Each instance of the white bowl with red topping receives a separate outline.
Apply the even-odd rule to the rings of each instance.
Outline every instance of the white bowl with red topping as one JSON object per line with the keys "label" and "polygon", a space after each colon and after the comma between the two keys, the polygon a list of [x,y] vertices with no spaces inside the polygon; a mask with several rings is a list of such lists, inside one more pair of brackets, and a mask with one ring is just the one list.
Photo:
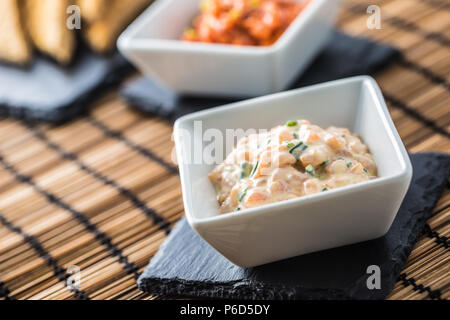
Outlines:
{"label": "white bowl with red topping", "polygon": [[181,41],[182,34],[192,23],[193,18],[199,13],[200,0],[159,0],[147,9],[119,38],[118,45],[119,51],[144,73],[156,80],[165,87],[182,94],[252,97],[277,92],[285,89],[304,71],[326,43],[332,31],[339,6],[339,0],[312,0],[290,25],[272,46],[244,46],[210,43]]}
{"label": "white bowl with red topping", "polygon": [[[412,175],[412,168],[408,155],[391,119],[380,90],[373,78],[362,76],[322,84],[244,101],[187,115],[177,120],[175,124],[175,138],[186,216],[189,223],[200,236],[229,260],[240,266],[251,267],[299,255],[373,239],[383,236],[389,230],[408,188]],[[335,127],[346,128],[360,136],[369,149],[377,166],[376,178],[337,188],[258,206],[223,214],[220,209],[215,190],[208,176],[218,164],[199,158],[194,161],[195,155],[209,155],[213,138],[237,129],[270,129],[293,119],[306,119],[322,128]],[[220,163],[228,156],[226,145],[213,156],[221,156]]]}

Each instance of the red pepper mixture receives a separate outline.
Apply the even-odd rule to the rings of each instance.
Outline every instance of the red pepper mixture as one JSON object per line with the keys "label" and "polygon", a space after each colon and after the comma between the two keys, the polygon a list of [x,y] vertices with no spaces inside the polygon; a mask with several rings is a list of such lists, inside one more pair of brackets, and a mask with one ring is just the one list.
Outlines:
{"label": "red pepper mixture", "polygon": [[273,45],[297,16],[308,4],[310,0],[301,1],[285,0],[203,0],[200,6],[201,10],[199,14],[194,20],[192,27],[186,30],[182,36],[182,40],[239,45],[266,46]]}

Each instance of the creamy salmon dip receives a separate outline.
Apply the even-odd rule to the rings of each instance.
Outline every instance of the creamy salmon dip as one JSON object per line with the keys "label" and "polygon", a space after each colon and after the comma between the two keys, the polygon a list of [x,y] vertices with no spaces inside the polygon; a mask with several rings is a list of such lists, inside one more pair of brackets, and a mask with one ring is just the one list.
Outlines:
{"label": "creamy salmon dip", "polygon": [[226,213],[236,211],[322,192],[326,192],[333,189],[377,178],[377,166],[368,148],[357,134],[352,133],[346,128],[331,127],[324,129],[305,120],[289,121],[286,125],[278,126],[264,133],[252,134],[240,139],[234,149],[226,158],[224,162],[219,165],[208,175],[215,188],[221,212]]}

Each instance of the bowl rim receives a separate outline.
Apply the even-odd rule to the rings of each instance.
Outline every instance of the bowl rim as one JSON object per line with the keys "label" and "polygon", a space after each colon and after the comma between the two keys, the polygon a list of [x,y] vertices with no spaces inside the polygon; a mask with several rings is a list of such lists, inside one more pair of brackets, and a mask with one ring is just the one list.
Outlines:
{"label": "bowl rim", "polygon": [[176,152],[178,159],[182,159],[181,143],[177,133],[180,129],[182,123],[194,121],[205,116],[226,112],[234,112],[234,110],[259,103],[268,99],[282,99],[285,97],[312,90],[326,90],[331,87],[348,83],[367,83],[374,94],[376,107],[382,121],[384,122],[383,127],[389,131],[388,134],[397,155],[401,161],[400,166],[400,170],[396,173],[381,177],[375,179],[327,191],[326,193],[319,193],[268,204],[258,207],[247,209],[237,212],[223,214],[202,218],[195,217],[189,206],[187,197],[191,194],[186,189],[188,176],[187,168],[183,161],[179,161],[179,167],[185,213],[189,224],[193,226],[197,226],[214,222],[224,222],[231,221],[245,217],[250,218],[271,212],[275,209],[298,207],[305,203],[312,203],[345,195],[350,193],[364,191],[394,181],[401,179],[410,180],[412,175],[412,166],[405,147],[399,135],[391,118],[387,107],[379,87],[373,78],[369,76],[357,76],[323,83],[264,96],[237,102],[200,111],[186,115],[176,120],[174,127],[174,137],[176,148]]}
{"label": "bowl rim", "polygon": [[179,39],[165,39],[138,37],[135,35],[142,29],[147,26],[156,15],[161,14],[160,11],[172,1],[179,1],[177,0],[157,0],[134,21],[120,36],[117,41],[117,45],[120,51],[131,50],[146,50],[157,51],[161,50],[170,51],[180,51],[198,53],[225,54],[234,55],[267,55],[281,50],[300,33],[305,25],[312,21],[319,10],[329,1],[340,1],[338,0],[309,0],[310,2],[304,9],[291,23],[275,43],[269,46],[240,46],[228,44],[224,44],[183,41]]}

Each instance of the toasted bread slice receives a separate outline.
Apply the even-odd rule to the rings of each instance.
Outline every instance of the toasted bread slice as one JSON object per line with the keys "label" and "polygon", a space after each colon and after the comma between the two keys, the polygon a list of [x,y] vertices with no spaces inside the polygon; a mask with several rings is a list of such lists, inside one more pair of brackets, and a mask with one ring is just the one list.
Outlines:
{"label": "toasted bread slice", "polygon": [[21,17],[19,9],[18,0],[0,0],[0,59],[9,63],[23,65],[29,63],[32,57],[32,51],[24,30],[21,24]]}
{"label": "toasted bread slice", "polygon": [[114,50],[117,38],[126,26],[144,9],[153,1],[151,0],[111,0],[103,16],[98,20],[88,27],[85,37],[92,48],[99,53],[105,53]]}
{"label": "toasted bread slice", "polygon": [[76,4],[80,7],[82,18],[88,22],[88,23],[92,23],[97,20],[101,18],[103,15],[107,6],[107,1],[109,0],[77,0]]}
{"label": "toasted bread slice", "polygon": [[24,14],[27,30],[34,45],[42,52],[52,57],[62,64],[67,64],[71,62],[76,44],[76,40],[74,31],[69,29],[66,24],[68,16],[66,12],[69,5],[73,3],[71,0],[26,0],[24,6],[25,13]]}

